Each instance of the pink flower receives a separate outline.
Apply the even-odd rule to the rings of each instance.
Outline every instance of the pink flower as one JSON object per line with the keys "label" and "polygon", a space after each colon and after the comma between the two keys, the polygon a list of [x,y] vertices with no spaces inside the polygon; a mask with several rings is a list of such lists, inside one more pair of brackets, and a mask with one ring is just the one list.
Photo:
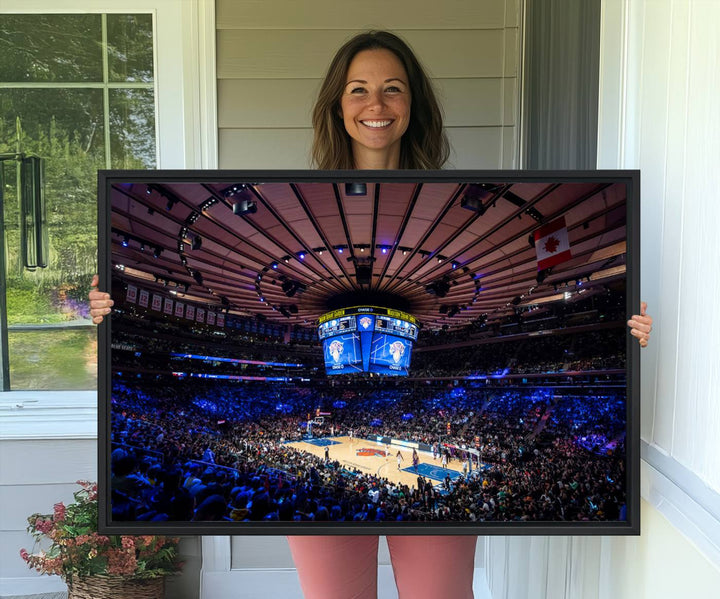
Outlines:
{"label": "pink flower", "polygon": [[133,538],[128,536],[123,536],[121,539],[121,543],[123,548],[128,549],[134,549],[135,547],[135,542]]}
{"label": "pink flower", "polygon": [[54,520],[57,522],[64,521],[66,513],[66,508],[62,502],[54,504]]}
{"label": "pink flower", "polygon": [[126,551],[128,550],[112,548],[108,550],[108,573],[112,575],[129,575],[134,573],[137,565],[137,561],[134,552]]}
{"label": "pink flower", "polygon": [[35,522],[35,528],[43,534],[48,534],[52,530],[53,526],[53,522],[50,520],[45,520],[41,518],[37,518]]}
{"label": "pink flower", "polygon": [[30,556],[26,549],[22,548],[20,551],[20,555],[22,559],[26,562],[29,562],[29,558]]}

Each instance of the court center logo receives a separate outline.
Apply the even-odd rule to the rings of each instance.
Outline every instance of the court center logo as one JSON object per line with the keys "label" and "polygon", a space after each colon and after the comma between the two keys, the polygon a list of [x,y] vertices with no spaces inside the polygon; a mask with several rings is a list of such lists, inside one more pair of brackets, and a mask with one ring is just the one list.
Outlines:
{"label": "court center logo", "polygon": [[356,450],[356,455],[364,457],[385,457],[387,454],[387,452],[379,449],[363,447],[365,448],[360,448]]}

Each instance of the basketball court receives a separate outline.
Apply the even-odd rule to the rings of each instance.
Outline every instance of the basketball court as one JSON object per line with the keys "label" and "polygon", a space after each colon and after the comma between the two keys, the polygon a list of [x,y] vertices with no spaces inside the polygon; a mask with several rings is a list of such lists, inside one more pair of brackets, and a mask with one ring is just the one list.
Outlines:
{"label": "basketball court", "polygon": [[[329,447],[329,456],[331,460],[340,462],[344,467],[357,469],[365,473],[385,478],[396,484],[404,484],[410,487],[417,487],[417,479],[418,475],[430,480],[436,485],[442,483],[448,475],[453,480],[462,475],[462,460],[456,458],[449,461],[447,467],[443,469],[441,457],[434,459],[430,452],[418,451],[420,461],[416,471],[412,463],[412,450],[395,445],[388,446],[378,442],[344,436],[338,437],[326,437],[287,443],[288,445],[302,451],[306,451],[324,459],[325,455],[325,447]],[[403,457],[398,470],[397,457],[398,449]]]}

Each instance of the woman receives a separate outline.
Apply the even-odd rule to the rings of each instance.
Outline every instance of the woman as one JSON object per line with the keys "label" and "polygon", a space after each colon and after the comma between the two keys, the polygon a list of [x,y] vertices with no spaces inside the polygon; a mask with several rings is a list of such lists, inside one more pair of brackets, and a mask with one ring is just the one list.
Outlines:
{"label": "woman", "polygon": [[[330,65],[322,85],[312,118],[315,135],[312,150],[313,163],[320,169],[440,169],[449,156],[449,146],[442,128],[442,115],[429,79],[409,47],[397,36],[383,31],[359,34],[340,48]],[[288,538],[304,594],[309,599],[371,599],[377,596],[377,562],[378,536],[292,536]],[[400,599],[471,599],[476,536],[389,536],[387,540]],[[628,321],[632,333],[645,347],[653,320],[646,315],[644,302],[640,313]],[[91,315],[96,324],[111,310],[112,302],[108,294],[93,290],[90,294]]]}

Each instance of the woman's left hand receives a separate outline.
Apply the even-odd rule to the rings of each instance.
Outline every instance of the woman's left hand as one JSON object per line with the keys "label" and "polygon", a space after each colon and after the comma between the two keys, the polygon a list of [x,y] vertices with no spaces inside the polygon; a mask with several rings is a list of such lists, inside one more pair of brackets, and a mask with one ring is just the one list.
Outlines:
{"label": "woman's left hand", "polygon": [[648,343],[653,321],[652,317],[646,314],[647,305],[646,302],[641,302],[641,309],[639,315],[633,315],[630,320],[627,321],[627,325],[631,328],[630,334],[638,338],[641,347],[646,347]]}

